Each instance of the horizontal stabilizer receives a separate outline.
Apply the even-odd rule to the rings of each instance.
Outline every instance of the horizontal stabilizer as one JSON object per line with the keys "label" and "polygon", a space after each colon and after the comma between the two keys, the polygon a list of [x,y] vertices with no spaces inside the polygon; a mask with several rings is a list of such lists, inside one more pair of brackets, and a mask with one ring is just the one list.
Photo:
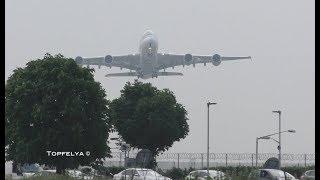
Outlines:
{"label": "horizontal stabilizer", "polygon": [[125,72],[123,73],[111,73],[104,76],[107,77],[112,77],[127,76],[135,76],[139,75],[135,72]]}
{"label": "horizontal stabilizer", "polygon": [[161,76],[181,76],[184,74],[177,72],[158,72],[158,74],[156,75]]}

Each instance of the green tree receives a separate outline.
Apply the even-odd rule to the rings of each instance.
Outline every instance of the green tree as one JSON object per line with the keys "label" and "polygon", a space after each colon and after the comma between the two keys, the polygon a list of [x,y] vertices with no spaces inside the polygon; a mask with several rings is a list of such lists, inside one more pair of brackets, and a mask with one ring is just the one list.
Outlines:
{"label": "green tree", "polygon": [[[57,173],[64,173],[66,168],[73,168],[79,165],[85,165],[110,155],[110,149],[107,144],[107,140],[110,132],[111,124],[109,121],[109,102],[106,98],[106,93],[99,83],[94,81],[93,69],[83,68],[78,66],[73,59],[64,57],[60,54],[53,56],[46,54],[43,59],[39,59],[28,62],[25,68],[18,68],[14,70],[12,75],[8,79],[5,88],[5,126],[6,144],[8,144],[7,155],[7,160],[12,160],[18,163],[37,163],[57,167]],[[51,156],[55,154],[48,155],[47,151],[66,152],[84,152],[83,156]],[[87,151],[91,152],[89,156],[85,155]]]}
{"label": "green tree", "polygon": [[[141,149],[148,149],[153,153],[153,157],[166,150],[173,145],[173,143],[186,137],[189,131],[189,127],[187,123],[187,112],[183,106],[177,102],[173,92],[167,89],[159,90],[151,85],[150,83],[143,83],[136,80],[132,85],[129,81],[121,91],[121,96],[111,102],[110,107],[112,113],[111,117],[115,128],[123,139],[133,147]],[[151,168],[156,164],[152,164]]]}

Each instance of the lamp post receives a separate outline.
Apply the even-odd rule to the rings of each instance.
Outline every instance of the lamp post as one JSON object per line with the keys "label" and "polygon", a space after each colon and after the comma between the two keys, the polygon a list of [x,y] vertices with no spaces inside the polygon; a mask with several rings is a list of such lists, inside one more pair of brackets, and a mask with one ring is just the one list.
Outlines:
{"label": "lamp post", "polygon": [[[129,150],[128,150],[130,147],[130,145],[125,143],[119,136],[118,138],[116,137],[112,138],[109,139],[111,140],[117,141],[117,143],[115,143],[121,147],[118,148],[122,151],[124,151],[124,167],[126,167],[127,158],[129,158]],[[120,157],[120,163],[121,161],[121,155]]]}
{"label": "lamp post", "polygon": [[269,138],[277,143],[279,143],[279,141],[271,137]]}
{"label": "lamp post", "polygon": [[279,143],[278,142],[279,146],[278,144],[279,157],[279,170],[281,167],[281,132],[280,134],[281,130],[281,111],[279,110],[275,111],[271,111],[274,113],[277,113],[279,118],[279,141],[278,139]]}
{"label": "lamp post", "polygon": [[263,136],[261,137],[257,137],[256,140],[256,167],[258,167],[258,140],[261,139],[269,139],[271,138],[267,136]]}
{"label": "lamp post", "polygon": [[208,102],[207,105],[207,172],[209,175],[209,107],[210,105],[214,105],[218,103]]}
{"label": "lamp post", "polygon": [[278,141],[271,137],[272,136],[278,134],[284,133],[287,132],[291,133],[295,133],[296,131],[292,129],[288,129],[290,130],[283,131],[276,133],[271,134],[259,137],[256,138],[256,166],[257,168],[258,154],[258,140],[261,139],[271,139],[279,144],[279,141]]}

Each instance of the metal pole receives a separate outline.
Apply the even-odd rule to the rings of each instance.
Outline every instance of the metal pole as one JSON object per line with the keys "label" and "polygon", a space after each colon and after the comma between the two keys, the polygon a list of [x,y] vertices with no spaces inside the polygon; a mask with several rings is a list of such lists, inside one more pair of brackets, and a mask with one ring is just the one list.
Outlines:
{"label": "metal pole", "polygon": [[201,169],[203,169],[203,153],[201,153]]}
{"label": "metal pole", "polygon": [[281,111],[279,111],[279,170],[281,167]]}
{"label": "metal pole", "polygon": [[271,111],[274,113],[277,113],[279,116],[279,134],[278,132],[279,136],[279,140],[278,138],[279,142],[278,148],[279,154],[279,170],[281,167],[281,111],[279,110],[275,111]]}
{"label": "metal pole", "polygon": [[127,159],[126,154],[126,150],[123,152],[125,153],[124,156],[124,168],[126,168],[126,159],[127,161],[126,157]]}
{"label": "metal pole", "polygon": [[254,160],[254,155],[252,153],[251,157],[252,163],[252,168],[254,166],[254,162],[253,158]]}
{"label": "metal pole", "polygon": [[178,156],[178,160],[177,165],[179,169],[179,153],[176,155]]}
{"label": "metal pole", "polygon": [[226,168],[228,165],[228,154],[226,152]]}
{"label": "metal pole", "polygon": [[307,162],[306,164],[307,158],[305,153],[304,155],[304,163],[306,168],[307,164]]}
{"label": "metal pole", "polygon": [[211,104],[207,103],[207,172],[209,175],[209,105]]}
{"label": "metal pole", "polygon": [[258,167],[258,138],[256,138],[256,167]]}
{"label": "metal pole", "polygon": [[207,172],[209,175],[209,107],[210,105],[214,105],[217,103],[209,102],[207,104]]}
{"label": "metal pole", "polygon": [[[125,148],[124,154],[125,152],[124,157],[124,167],[126,170],[126,159],[127,161],[126,157],[126,153],[127,155],[126,150]],[[125,180],[126,180],[126,172],[125,174]],[[130,174],[129,177],[130,179]]]}

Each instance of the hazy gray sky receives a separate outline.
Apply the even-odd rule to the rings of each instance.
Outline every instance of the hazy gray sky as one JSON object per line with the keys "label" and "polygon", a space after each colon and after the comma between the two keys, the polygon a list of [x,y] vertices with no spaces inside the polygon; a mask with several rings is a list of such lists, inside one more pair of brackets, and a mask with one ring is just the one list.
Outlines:
{"label": "hazy gray sky", "polygon": [[[146,80],[159,88],[169,88],[175,93],[179,102],[184,104],[189,114],[190,132],[186,139],[174,144],[169,152],[206,152],[206,101],[211,100],[219,103],[211,109],[210,140],[211,152],[255,152],[255,138],[277,131],[278,123],[277,116],[270,112],[277,109],[283,110],[282,121],[283,130],[296,128],[297,134],[282,134],[283,153],[314,153],[315,145],[315,100],[314,84],[315,66],[314,0],[270,0],[266,1],[246,0],[222,1],[204,0],[200,1],[172,0],[153,1],[147,0],[129,1],[110,0],[106,1],[98,0],[85,1],[81,0],[57,0],[53,1],[43,0],[6,0],[5,25],[5,66],[7,79],[14,68],[24,66],[30,60],[43,57],[46,52],[53,54],[60,53],[68,57],[118,55],[138,52],[138,42],[145,29],[151,28],[159,38],[159,51],[183,54],[188,53],[210,55],[216,53],[227,56],[252,56],[254,61],[223,62],[219,67],[198,65],[195,67],[177,68],[173,69],[185,74],[181,77],[164,77]],[[107,73],[120,72],[120,68],[96,68],[95,79],[100,82],[106,90],[110,100],[118,97],[125,83],[135,79],[130,77],[108,79],[103,76]],[[271,141],[261,141],[259,151],[277,153],[276,143]]]}

